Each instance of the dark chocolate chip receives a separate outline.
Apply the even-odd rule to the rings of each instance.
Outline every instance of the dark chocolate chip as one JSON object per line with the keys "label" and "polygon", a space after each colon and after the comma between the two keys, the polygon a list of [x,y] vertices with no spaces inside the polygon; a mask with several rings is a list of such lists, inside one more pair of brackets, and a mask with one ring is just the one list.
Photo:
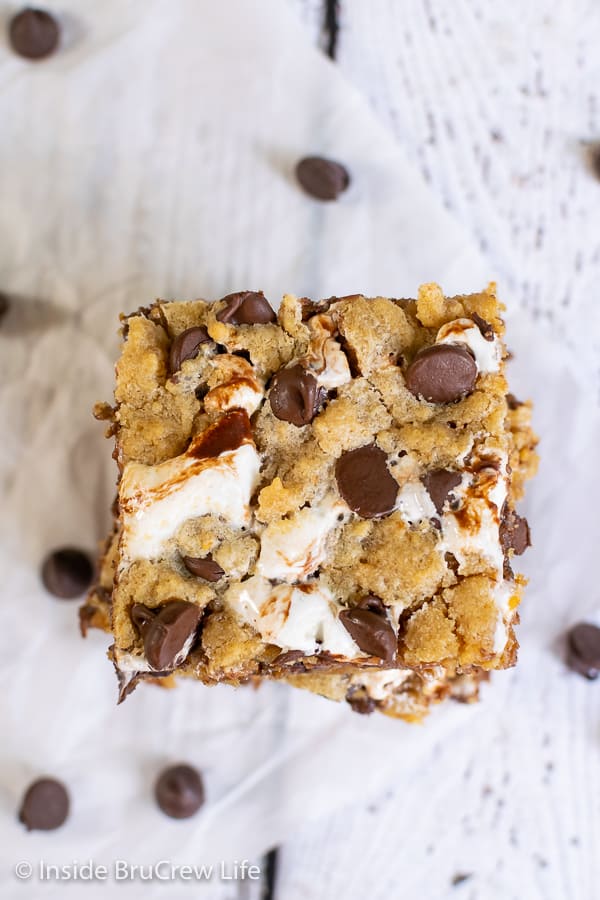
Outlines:
{"label": "dark chocolate chip", "polygon": [[10,301],[8,297],[4,294],[0,294],[0,322],[8,312],[10,305]]}
{"label": "dark chocolate chip", "polygon": [[336,481],[341,495],[350,508],[363,518],[373,518],[390,513],[395,507],[398,489],[398,484],[388,470],[386,453],[374,445],[368,445],[363,447],[343,453],[336,465]]}
{"label": "dark chocolate chip", "polygon": [[394,659],[397,651],[397,638],[388,616],[384,605],[378,597],[365,597],[357,606],[341,611],[339,615],[339,619],[361,650],[369,654],[390,662]]}
{"label": "dark chocolate chip", "polygon": [[428,492],[437,512],[441,515],[443,511],[444,505],[450,493],[461,483],[462,477],[460,473],[455,471],[444,469],[435,469],[424,474],[420,479]]}
{"label": "dark chocolate chip", "polygon": [[418,352],[406,373],[406,383],[409,390],[417,397],[436,403],[449,403],[462,399],[473,391],[477,377],[477,367],[474,357],[467,348],[458,344],[444,344],[440,343],[423,349]]}
{"label": "dark chocolate chip", "polygon": [[197,326],[188,329],[182,332],[173,340],[170,351],[169,363],[171,375],[181,369],[182,363],[186,360],[194,358],[198,353],[201,345],[211,340],[206,329],[202,326]]}
{"label": "dark chocolate chip", "polygon": [[194,604],[184,601],[171,601],[154,611],[140,603],[135,603],[131,610],[131,618],[142,636],[146,658],[153,671],[168,671],[182,664],[193,644],[202,616],[202,610]]}
{"label": "dark chocolate chip", "polygon": [[18,55],[31,60],[39,60],[52,54],[57,47],[60,35],[60,30],[57,20],[49,13],[40,9],[26,8],[12,18],[9,25],[9,37],[12,48]]}
{"label": "dark chocolate chip", "polygon": [[348,693],[346,696],[346,700],[354,712],[363,715],[371,714],[375,709],[375,700],[366,693],[358,691],[354,693]]}
{"label": "dark chocolate chip", "polygon": [[204,557],[199,558],[197,557],[183,556],[182,558],[185,565],[189,572],[210,582],[217,582],[225,573],[223,569],[213,560],[211,554],[208,554]]}
{"label": "dark chocolate chip", "polygon": [[591,147],[589,154],[589,160],[592,171],[597,178],[600,179],[600,145],[595,145]]}
{"label": "dark chocolate chip", "polygon": [[308,424],[312,421],[325,397],[325,392],[319,386],[316,378],[301,365],[297,364],[292,367],[281,369],[273,376],[269,397],[270,405],[274,415],[279,419],[300,427]]}
{"label": "dark chocolate chip", "polygon": [[42,778],[33,782],[28,788],[24,796],[19,813],[19,820],[26,826],[27,830],[53,830],[60,827],[68,817],[69,811],[69,797],[66,787],[60,782],[52,778]]}
{"label": "dark chocolate chip", "polygon": [[202,775],[190,765],[180,764],[165,769],[158,778],[155,785],[155,796],[157,804],[164,813],[171,818],[180,819],[188,818],[194,815],[204,803],[205,797]]}
{"label": "dark chocolate chip", "polygon": [[296,177],[303,189],[314,198],[324,201],[331,201],[337,199],[339,195],[345,191],[349,185],[350,181],[349,173],[343,165],[335,161],[311,155],[300,160],[296,167]]}
{"label": "dark chocolate chip", "polygon": [[44,586],[53,595],[62,599],[73,599],[81,596],[90,586],[94,572],[94,567],[88,555],[84,551],[74,548],[68,547],[54,551],[47,556],[42,565],[41,575]]}
{"label": "dark chocolate chip", "polygon": [[516,555],[522,555],[531,544],[529,526],[526,519],[518,514],[512,509],[504,509],[502,519],[500,526],[500,541],[505,553],[512,549]]}
{"label": "dark chocolate chip", "polygon": [[516,398],[514,394],[508,393],[506,396],[507,405],[510,410],[513,411],[524,405],[523,403]]}
{"label": "dark chocolate chip", "polygon": [[472,321],[476,324],[485,340],[489,341],[493,341],[495,337],[495,332],[493,326],[488,322],[476,313],[472,313],[471,316]]}
{"label": "dark chocolate chip", "polygon": [[216,315],[218,321],[237,325],[244,324],[250,325],[270,323],[276,321],[276,314],[262,292],[243,291],[229,294],[221,300],[227,305]]}
{"label": "dark chocolate chip", "polygon": [[590,680],[595,680],[600,674],[600,628],[590,623],[578,623],[569,630],[567,638],[567,662],[570,668]]}
{"label": "dark chocolate chip", "polygon": [[451,880],[451,886],[456,887],[464,883],[472,878],[472,873],[456,873]]}
{"label": "dark chocolate chip", "polygon": [[198,436],[189,447],[187,453],[197,459],[214,458],[225,452],[231,452],[237,449],[244,443],[252,440],[252,428],[246,411],[242,409],[234,409],[227,412],[219,419]]}

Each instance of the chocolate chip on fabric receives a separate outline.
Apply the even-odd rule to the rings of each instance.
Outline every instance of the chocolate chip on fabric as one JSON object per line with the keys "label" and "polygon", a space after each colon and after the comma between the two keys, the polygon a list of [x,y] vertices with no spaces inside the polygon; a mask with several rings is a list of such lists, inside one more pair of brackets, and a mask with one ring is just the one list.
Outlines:
{"label": "chocolate chip on fabric", "polygon": [[90,587],[94,573],[94,567],[90,558],[85,551],[71,547],[65,547],[51,552],[45,559],[42,565],[41,575],[43,584],[48,591],[55,596],[62,599],[74,599],[79,597]]}
{"label": "chocolate chip on fabric", "polygon": [[309,424],[314,418],[325,396],[325,392],[319,386],[316,378],[301,365],[297,364],[288,368],[280,369],[273,377],[269,394],[269,401],[273,414],[279,419],[299,427]]}
{"label": "chocolate chip on fabric", "polygon": [[435,507],[438,514],[442,514],[445,502],[452,491],[461,483],[462,477],[460,473],[455,471],[444,469],[435,469],[424,474],[421,479]]}
{"label": "chocolate chip on fabric", "polygon": [[70,804],[69,797],[66,787],[56,779],[45,777],[34,781],[28,788],[23,798],[19,814],[19,820],[26,826],[27,830],[53,830],[61,826],[67,820]]}
{"label": "chocolate chip on fabric", "polygon": [[192,648],[202,616],[202,610],[194,604],[186,601],[172,601],[154,610],[140,603],[135,603],[131,610],[131,617],[134,624],[138,629],[143,639],[146,659],[153,670],[160,671],[168,671],[182,664]]}
{"label": "chocolate chip on fabric", "polygon": [[297,180],[305,191],[314,198],[324,201],[332,201],[337,199],[348,187],[350,183],[350,177],[348,171],[342,164],[326,158],[315,156],[310,156],[302,159],[297,163],[296,170]]}
{"label": "chocolate chip on fabric", "polygon": [[243,291],[229,294],[221,300],[226,304],[216,315],[218,321],[237,325],[244,324],[250,325],[255,324],[266,324],[276,321],[276,314],[262,292]]}
{"label": "chocolate chip on fabric", "polygon": [[211,582],[217,582],[225,573],[223,569],[213,559],[211,554],[202,557],[182,556],[183,562],[190,573]]}
{"label": "chocolate chip on fabric", "polygon": [[389,472],[387,465],[387,455],[375,445],[369,445],[343,453],[336,465],[336,480],[341,496],[352,510],[365,519],[389,514],[395,507],[398,489],[398,484]]}
{"label": "chocolate chip on fabric", "polygon": [[435,344],[418,352],[406,373],[406,383],[409,390],[417,397],[433,403],[448,403],[457,401],[465,397],[473,391],[477,377],[477,367],[474,357],[467,348],[458,344]]}
{"label": "chocolate chip on fabric", "polygon": [[42,59],[52,54],[58,45],[60,34],[60,29],[57,21],[50,13],[40,9],[26,8],[14,16],[9,23],[9,39],[13,50],[19,55],[30,60],[37,60]]}
{"label": "chocolate chip on fabric", "polygon": [[570,629],[567,635],[567,663],[570,668],[590,680],[595,680],[600,674],[600,628],[590,623],[578,623]]}
{"label": "chocolate chip on fabric", "polygon": [[185,330],[176,336],[172,343],[170,351],[169,362],[170,373],[172,374],[180,370],[181,366],[185,360],[191,359],[197,356],[201,345],[211,340],[206,329],[202,326],[196,326]]}
{"label": "chocolate chip on fabric", "polygon": [[191,817],[204,805],[205,795],[202,776],[198,770],[189,765],[179,764],[165,769],[157,779],[155,787],[155,796],[157,804],[164,813],[171,818],[182,819]]}
{"label": "chocolate chip on fabric", "polygon": [[383,602],[378,597],[365,597],[357,606],[341,611],[339,615],[340,620],[355,642],[361,650],[368,654],[390,662],[395,658],[397,650],[397,638],[388,616]]}

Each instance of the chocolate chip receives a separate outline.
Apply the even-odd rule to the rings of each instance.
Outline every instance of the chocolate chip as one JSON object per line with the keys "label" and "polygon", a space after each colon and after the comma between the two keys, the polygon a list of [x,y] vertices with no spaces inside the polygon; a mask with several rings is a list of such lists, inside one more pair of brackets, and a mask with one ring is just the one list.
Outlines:
{"label": "chocolate chip", "polygon": [[386,607],[378,597],[365,597],[357,606],[341,611],[339,615],[339,619],[361,650],[369,654],[390,662],[394,659],[397,651],[397,637],[387,615]]}
{"label": "chocolate chip", "polygon": [[363,715],[371,714],[375,709],[376,705],[374,699],[372,698],[365,692],[356,691],[356,692],[346,694],[346,700],[354,712]]}
{"label": "chocolate chip", "polygon": [[69,797],[66,787],[60,782],[52,778],[42,778],[33,782],[28,788],[24,796],[19,813],[19,820],[26,826],[27,830],[53,830],[61,826],[67,818],[69,813]]}
{"label": "chocolate chip", "polygon": [[203,612],[195,604],[184,601],[172,601],[154,611],[140,603],[135,603],[131,610],[131,618],[142,636],[146,658],[151,668],[157,671],[168,671],[182,664],[192,647]]}
{"label": "chocolate chip", "polygon": [[388,470],[386,453],[374,445],[368,445],[363,447],[343,453],[336,465],[336,481],[341,495],[350,508],[363,518],[374,518],[391,512],[395,507],[398,489],[398,484]]}
{"label": "chocolate chip", "polygon": [[595,680],[600,674],[600,628],[590,623],[578,623],[570,629],[567,636],[567,663],[569,667],[589,680]]}
{"label": "chocolate chip", "polygon": [[47,556],[42,565],[41,575],[44,586],[53,595],[62,599],[73,599],[82,595],[90,586],[94,572],[94,567],[89,557],[84,551],[69,547],[54,551]]}
{"label": "chocolate chip", "polygon": [[276,318],[276,314],[262,292],[243,291],[228,295],[221,300],[227,305],[216,315],[218,321],[237,325],[244,324],[264,324],[274,322]]}
{"label": "chocolate chip", "polygon": [[340,194],[346,190],[350,182],[349,173],[343,165],[330,159],[314,156],[310,156],[300,160],[296,167],[296,176],[299,183],[308,194],[317,199],[325,201],[331,201],[337,199]]}
{"label": "chocolate chip", "polygon": [[451,492],[461,483],[462,477],[460,473],[455,471],[444,469],[435,469],[426,473],[421,477],[421,481],[425,487],[435,507],[438,514],[442,514],[445,502]]}
{"label": "chocolate chip", "polygon": [[500,525],[500,541],[505,553],[512,549],[516,555],[522,555],[531,544],[529,526],[526,518],[520,516],[512,509],[505,508]]}
{"label": "chocolate chip", "polygon": [[589,152],[589,161],[592,171],[597,178],[600,179],[600,145],[593,145]]}
{"label": "chocolate chip", "polygon": [[279,419],[299,427],[309,424],[315,416],[325,396],[325,392],[319,386],[316,378],[301,365],[297,364],[292,367],[281,369],[273,376],[269,397],[270,405],[274,415]]}
{"label": "chocolate chip", "polygon": [[199,558],[197,557],[183,556],[182,558],[185,565],[189,572],[210,582],[217,582],[225,573],[223,569],[213,560],[211,554],[208,554],[204,557]]}
{"label": "chocolate chip", "polygon": [[225,452],[232,452],[246,442],[252,441],[252,431],[249,419],[245,409],[234,409],[227,412],[218,420],[210,426],[195,439],[188,449],[187,453],[197,459],[214,458]]}
{"label": "chocolate chip", "polygon": [[196,326],[188,329],[182,332],[173,340],[170,351],[169,361],[170,373],[172,374],[179,370],[182,364],[185,360],[194,358],[198,353],[201,345],[211,340],[206,329],[202,326]]}
{"label": "chocolate chip", "polygon": [[155,796],[157,804],[164,813],[171,818],[180,819],[188,818],[194,815],[204,803],[205,797],[202,775],[192,766],[184,764],[179,764],[165,769],[157,779],[155,787]]}
{"label": "chocolate chip", "polygon": [[516,398],[514,394],[508,393],[506,396],[507,405],[510,410],[513,411],[524,405],[523,403]]}
{"label": "chocolate chip", "polygon": [[473,391],[477,376],[477,367],[474,357],[466,347],[456,344],[436,344],[419,351],[406,372],[406,383],[409,390],[417,397],[436,403],[449,403],[462,399]]}
{"label": "chocolate chip", "polygon": [[9,37],[12,48],[18,55],[31,60],[43,59],[53,53],[58,44],[60,33],[59,25],[55,18],[46,11],[39,9],[26,8],[12,18],[9,25]]}
{"label": "chocolate chip", "polygon": [[472,321],[476,324],[485,340],[489,341],[493,341],[495,337],[495,332],[493,326],[488,322],[476,313],[472,313],[471,316]]}

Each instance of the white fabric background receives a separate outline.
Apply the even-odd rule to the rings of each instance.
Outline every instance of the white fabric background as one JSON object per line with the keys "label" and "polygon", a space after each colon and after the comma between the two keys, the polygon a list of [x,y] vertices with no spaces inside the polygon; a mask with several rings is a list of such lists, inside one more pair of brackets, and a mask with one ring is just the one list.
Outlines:
{"label": "white fabric background", "polygon": [[[531,640],[520,670],[499,677],[479,710],[448,707],[421,729],[375,717],[365,720],[324,701],[272,687],[255,692],[186,685],[170,693],[143,687],[120,709],[114,707],[115,686],[102,635],[79,640],[73,606],[48,599],[38,584],[38,562],[48,548],[67,541],[93,547],[106,530],[114,483],[110,450],[88,413],[94,400],[110,397],[117,314],[156,297],[219,296],[240,287],[261,288],[274,300],[286,290],[318,296],[355,291],[411,295],[420,281],[438,279],[447,291],[477,289],[489,275],[476,249],[423,183],[356,91],[312,48],[286,7],[278,3],[95,3],[73,1],[62,5],[69,25],[65,52],[36,67],[3,52],[0,58],[0,268],[2,288],[18,298],[0,333],[0,413],[5,424],[0,460],[4,496],[2,521],[3,627],[0,637],[0,672],[7,687],[0,698],[0,883],[4,896],[62,896],[63,887],[16,884],[10,869],[16,860],[44,858],[57,862],[86,858],[198,862],[258,854],[308,820],[430,768],[436,745],[467,742],[487,716],[526,729],[530,712],[519,685],[534,668],[560,677],[535,596],[564,611],[563,594],[575,571],[564,561],[565,539],[573,560],[589,565],[595,548],[571,527],[557,531],[555,521],[574,523],[593,486],[580,468],[572,495],[556,497],[554,487],[565,467],[597,443],[597,422],[587,420],[575,376],[540,327],[535,329],[514,309],[509,309],[523,389],[541,401],[538,419],[545,438],[546,468],[530,498],[539,548],[528,564],[535,575],[521,638]],[[195,762],[205,771],[209,800],[203,815],[184,825],[163,819],[149,796],[153,778],[162,765],[181,758]],[[74,811],[68,826],[50,835],[26,834],[13,816],[22,790],[33,777],[45,771],[61,776],[72,787]],[[353,186],[338,204],[324,207],[303,196],[290,177],[296,159],[311,151],[343,159],[353,175]],[[555,423],[567,405],[577,427],[566,444]],[[130,896],[147,896],[156,886],[131,885]],[[582,607],[592,604],[592,587],[578,596]],[[103,896],[123,886],[101,885]]]}

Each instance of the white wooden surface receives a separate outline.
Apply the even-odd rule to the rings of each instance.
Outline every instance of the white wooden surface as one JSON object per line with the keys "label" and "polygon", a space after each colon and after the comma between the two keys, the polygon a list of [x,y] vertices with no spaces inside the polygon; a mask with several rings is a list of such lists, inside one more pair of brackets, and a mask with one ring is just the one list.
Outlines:
{"label": "white wooden surface", "polygon": [[[369,99],[415,164],[457,217],[476,237],[510,302],[528,307],[560,337],[575,346],[600,384],[600,323],[596,284],[600,271],[600,183],[591,174],[587,158],[589,143],[600,138],[600,6],[591,0],[506,0],[501,4],[477,0],[342,0],[337,65]],[[336,897],[405,900],[454,897],[472,900],[596,900],[600,895],[600,685],[585,684],[554,666],[552,690],[546,690],[526,664],[494,690],[502,692],[501,707],[509,710],[530,692],[528,711],[515,714],[514,729],[498,723],[491,710],[476,719],[472,732],[454,746],[438,746],[432,764],[415,773],[402,772],[402,747],[398,748],[398,783],[368,805],[352,806],[349,784],[349,808],[302,830],[280,850],[276,900],[329,900]],[[319,0],[290,0],[314,41],[318,42],[323,5]],[[548,624],[549,645],[560,635],[561,621]],[[452,879],[462,874],[471,876],[455,885]]]}

